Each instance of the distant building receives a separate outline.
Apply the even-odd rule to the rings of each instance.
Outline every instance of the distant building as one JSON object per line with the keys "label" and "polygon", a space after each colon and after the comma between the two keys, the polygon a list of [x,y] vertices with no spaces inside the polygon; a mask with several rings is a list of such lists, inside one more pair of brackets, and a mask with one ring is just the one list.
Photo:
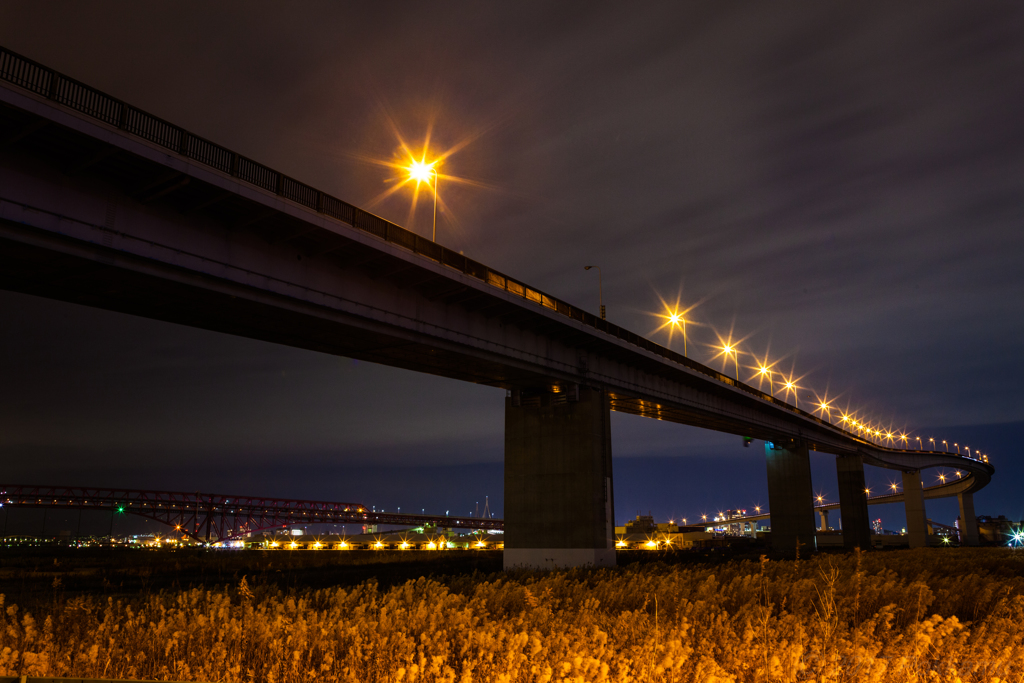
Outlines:
{"label": "distant building", "polygon": [[1015,522],[1008,519],[1003,515],[997,517],[982,515],[977,516],[979,537],[982,543],[1001,545],[1009,544],[1024,525],[1024,522]]}
{"label": "distant building", "polygon": [[631,520],[625,523],[624,533],[629,534],[640,534],[649,533],[657,530],[657,526],[652,515],[642,515],[638,514],[635,520]]}

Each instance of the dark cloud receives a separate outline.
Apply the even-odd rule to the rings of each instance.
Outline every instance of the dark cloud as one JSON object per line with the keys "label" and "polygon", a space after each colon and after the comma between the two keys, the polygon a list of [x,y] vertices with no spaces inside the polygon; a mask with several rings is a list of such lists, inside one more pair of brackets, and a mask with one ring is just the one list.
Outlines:
{"label": "dark cloud", "polygon": [[[610,318],[645,335],[658,326],[659,296],[696,303],[691,354],[705,359],[716,332],[736,331],[751,352],[784,355],[812,390],[844,394],[841,399],[903,427],[981,425],[1024,418],[1020,340],[1024,331],[1024,78],[1024,11],[1010,3],[967,5],[953,3],[759,6],[568,4],[373,6],[178,3],[134,5],[0,3],[0,43],[357,204],[367,205],[387,188],[387,172],[364,159],[393,157],[400,135],[418,145],[429,128],[439,149],[473,140],[446,163],[446,171],[478,182],[442,186],[441,241],[574,303],[596,309],[596,281],[581,265],[601,264]],[[16,471],[39,480],[68,469],[68,452],[88,453],[97,478],[133,466],[140,483],[206,462],[213,482],[230,483],[229,472],[295,462],[267,487],[294,487],[308,468],[496,463],[502,450],[502,392],[8,294],[2,294],[0,429],[3,454],[35,454]],[[712,477],[714,458],[738,457],[734,440],[616,416],[616,451],[625,458],[704,457]],[[427,211],[410,214],[409,196],[400,193],[373,206],[376,212],[417,230],[429,228]],[[680,475],[679,496],[695,495],[696,480]],[[748,482],[759,487],[764,474],[753,459]],[[145,468],[130,453],[147,453]]]}

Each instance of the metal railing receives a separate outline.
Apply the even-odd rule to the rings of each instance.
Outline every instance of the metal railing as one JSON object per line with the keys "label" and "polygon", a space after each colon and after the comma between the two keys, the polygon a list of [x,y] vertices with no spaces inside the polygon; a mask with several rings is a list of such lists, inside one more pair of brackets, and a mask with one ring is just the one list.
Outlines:
{"label": "metal railing", "polygon": [[870,443],[857,435],[775,397],[585,311],[555,298],[408,230],[227,149],[0,46],[0,79],[13,84],[163,147],[171,152],[210,167],[314,211],[342,222],[431,260],[633,345],[810,420],[839,431],[855,440]]}

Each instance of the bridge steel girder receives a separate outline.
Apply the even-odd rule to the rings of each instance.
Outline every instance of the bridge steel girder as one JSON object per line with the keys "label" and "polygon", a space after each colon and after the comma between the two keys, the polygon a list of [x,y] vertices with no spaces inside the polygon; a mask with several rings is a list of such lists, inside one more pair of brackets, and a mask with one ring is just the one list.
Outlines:
{"label": "bridge steel girder", "polygon": [[[234,161],[226,171],[190,151],[197,137],[171,126],[176,144],[159,144],[35,92],[0,81],[0,135],[44,118],[49,124],[0,155],[0,288],[128,313],[508,389],[546,390],[553,386],[573,384],[603,391],[613,409],[770,441],[793,441],[835,455],[861,455],[867,464],[899,470],[944,466],[971,472],[972,493],[987,484],[993,472],[991,465],[955,455],[886,448],[561,301],[353,207],[328,214],[320,208],[336,200],[303,185],[318,198],[314,207],[286,197],[282,187],[298,183],[266,168],[250,182],[239,177],[239,164],[255,164],[218,146]],[[170,194],[144,204],[132,195],[135,177],[156,177],[174,172],[190,180]],[[480,294],[468,307],[434,298],[406,285],[411,281],[449,282]],[[92,167],[87,177],[62,173],[68,162],[105,145],[117,150]],[[195,207],[223,192],[230,196],[200,210]],[[314,256],[326,243],[343,254]],[[260,219],[238,230],[239,216]],[[276,177],[275,185],[259,178]]]}
{"label": "bridge steel girder", "polygon": [[415,526],[432,525],[440,528],[502,530],[505,522],[500,519],[385,513],[368,510],[363,504],[188,492],[48,486],[0,485],[0,504],[4,507],[73,509],[99,511],[115,511],[123,507],[123,512],[160,522],[200,542],[214,537],[219,541],[234,540],[255,532],[301,524],[341,524]]}

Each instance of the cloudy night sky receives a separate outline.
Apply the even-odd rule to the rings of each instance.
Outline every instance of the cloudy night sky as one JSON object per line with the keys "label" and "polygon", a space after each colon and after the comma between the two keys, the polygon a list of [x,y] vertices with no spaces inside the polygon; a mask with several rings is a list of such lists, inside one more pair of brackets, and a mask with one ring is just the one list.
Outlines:
{"label": "cloudy night sky", "polygon": [[[422,197],[413,212],[411,191],[388,193],[396,174],[378,163],[400,156],[402,140],[419,152],[429,134],[431,154],[455,150],[443,164],[438,221],[438,241],[568,302],[597,312],[599,264],[609,320],[667,345],[659,320],[663,299],[693,307],[689,355],[722,370],[711,347],[719,337],[741,339],[742,365],[766,355],[800,379],[800,401],[824,395],[885,425],[983,450],[997,469],[991,485],[976,496],[976,512],[1024,519],[1024,504],[1014,483],[1024,472],[1017,434],[1024,426],[1024,8],[1014,3],[697,4],[541,3],[348,4],[330,3],[48,3],[0,1],[0,44],[347,201],[429,237],[432,205]],[[502,513],[503,390],[0,291],[0,458],[3,483],[94,485],[356,501],[379,508],[469,514],[489,496],[492,511]],[[763,448],[738,437],[613,413],[616,521],[650,510],[660,520],[768,503]],[[837,501],[834,457],[812,453],[815,489]],[[950,525],[957,514],[955,499],[928,503],[929,517]],[[889,529],[904,526],[902,505],[871,508]],[[879,491],[899,473],[868,468],[868,483]]]}

